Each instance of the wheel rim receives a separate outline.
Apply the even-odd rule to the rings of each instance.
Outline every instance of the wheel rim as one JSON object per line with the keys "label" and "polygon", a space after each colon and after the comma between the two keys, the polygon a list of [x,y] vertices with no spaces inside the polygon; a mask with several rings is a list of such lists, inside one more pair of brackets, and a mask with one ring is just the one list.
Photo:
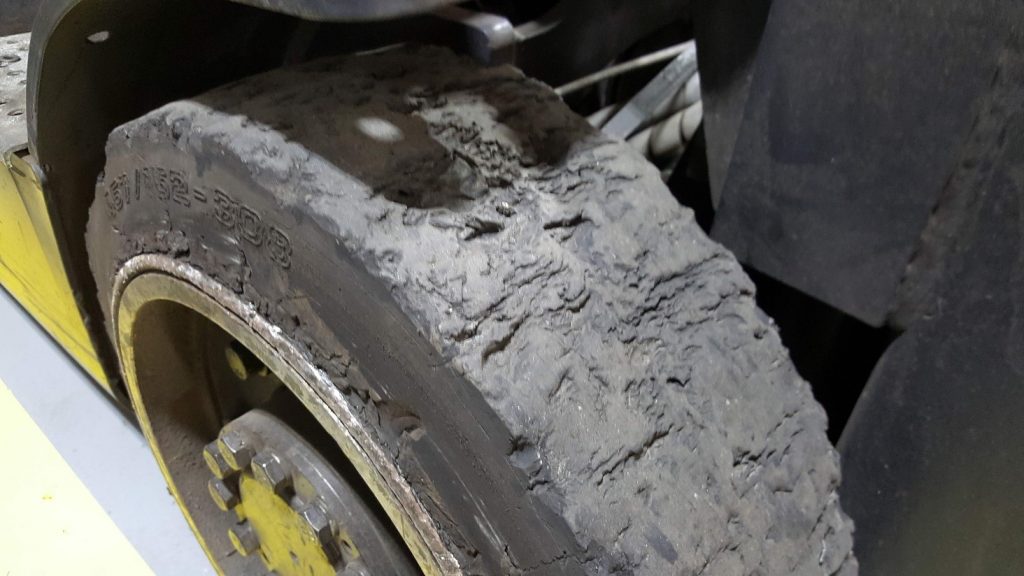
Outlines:
{"label": "wheel rim", "polygon": [[[220,486],[210,482],[215,456],[207,448],[212,439],[222,438],[223,407],[233,403],[211,384],[210,362],[194,362],[196,356],[209,361],[210,352],[199,345],[205,323],[220,330],[227,343],[238,342],[265,366],[308,413],[313,416],[366,487],[424,574],[461,574],[460,568],[438,533],[436,526],[394,464],[357,417],[343,394],[277,329],[233,293],[194,268],[162,255],[140,255],[125,263],[115,279],[112,306],[117,345],[125,380],[139,422],[170,488],[208,557],[221,573],[245,573],[267,571],[262,556],[278,556],[273,562],[280,563],[283,547],[270,554],[237,555],[231,537],[240,548],[252,547],[252,541],[240,526],[238,514],[230,514],[218,508],[216,493]],[[329,543],[324,554],[329,566],[341,574],[347,565],[353,575],[366,568],[362,560],[355,562],[360,550],[335,552]],[[241,481],[231,494],[222,491],[220,498],[261,496],[256,484]],[[344,547],[345,519],[325,514],[339,545]],[[229,357],[224,369],[235,370],[241,363]],[[291,502],[277,498],[300,517]],[[283,452],[284,446],[273,445],[270,453]],[[301,509],[311,503],[300,501],[294,504]],[[298,522],[292,529],[304,530]],[[325,485],[336,485],[336,478]]]}
{"label": "wheel rim", "polygon": [[[208,485],[211,497],[220,510],[238,519],[227,535],[236,551],[243,556],[258,554],[266,567],[281,576],[370,576],[374,574],[414,574],[415,570],[402,545],[365,504],[364,496],[301,435],[272,413],[262,409],[253,409],[223,426],[217,440],[203,448],[203,456],[212,475]],[[295,412],[290,406],[280,408],[286,412]]]}

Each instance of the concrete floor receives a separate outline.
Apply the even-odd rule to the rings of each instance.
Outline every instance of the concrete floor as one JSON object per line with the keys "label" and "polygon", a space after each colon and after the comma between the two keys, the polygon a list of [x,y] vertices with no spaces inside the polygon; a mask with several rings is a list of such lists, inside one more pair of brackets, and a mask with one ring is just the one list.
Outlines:
{"label": "concrete floor", "polygon": [[0,574],[6,576],[65,574],[129,575],[144,574],[195,576],[214,573],[170,495],[141,434],[75,364],[4,291],[0,290],[0,505]]}

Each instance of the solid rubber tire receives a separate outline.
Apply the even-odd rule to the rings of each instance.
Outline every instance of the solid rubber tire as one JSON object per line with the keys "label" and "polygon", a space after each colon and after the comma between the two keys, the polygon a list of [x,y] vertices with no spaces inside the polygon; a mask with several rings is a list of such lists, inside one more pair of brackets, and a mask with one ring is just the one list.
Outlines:
{"label": "solid rubber tire", "polygon": [[262,74],[153,111],[112,131],[87,235],[90,259],[108,318],[113,279],[121,263],[140,253],[164,253],[179,258],[236,291],[285,332],[346,392],[414,488],[467,573],[856,574],[851,522],[839,509],[839,462],[825,435],[826,416],[794,369],[772,323],[755,307],[752,284],[730,253],[710,240],[661,182],[658,172],[623,142],[606,138],[569,110],[549,88],[508,67],[484,68],[440,48],[404,48],[384,53],[331,59]]}

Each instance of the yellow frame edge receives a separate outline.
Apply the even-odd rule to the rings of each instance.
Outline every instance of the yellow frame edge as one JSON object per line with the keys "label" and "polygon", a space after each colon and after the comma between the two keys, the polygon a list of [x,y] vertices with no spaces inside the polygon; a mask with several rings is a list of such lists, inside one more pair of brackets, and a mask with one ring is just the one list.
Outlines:
{"label": "yellow frame edge", "polygon": [[102,367],[70,286],[59,250],[40,182],[26,156],[11,152],[6,155],[0,167],[0,284],[58,343],[93,378],[109,393],[113,393],[110,384]]}

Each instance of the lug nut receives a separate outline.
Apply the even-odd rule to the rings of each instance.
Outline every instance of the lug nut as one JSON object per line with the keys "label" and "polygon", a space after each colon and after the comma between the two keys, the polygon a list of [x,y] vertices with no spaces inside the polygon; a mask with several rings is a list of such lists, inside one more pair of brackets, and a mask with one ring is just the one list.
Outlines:
{"label": "lug nut", "polygon": [[252,458],[252,472],[255,479],[281,496],[285,490],[290,486],[290,477],[286,472],[277,456],[271,452],[261,452]]}
{"label": "lug nut", "polygon": [[235,470],[240,470],[249,466],[253,456],[254,451],[249,442],[239,433],[235,431],[228,431],[221,435],[217,442],[217,447],[224,459],[231,468]]}
{"label": "lug nut", "polygon": [[233,341],[225,350],[225,357],[228,365],[234,375],[241,380],[246,380],[253,375],[266,376],[269,372],[268,368],[250,351],[238,341]]}
{"label": "lug nut", "polygon": [[203,453],[203,457],[208,467],[215,477],[221,479],[227,478],[236,472],[231,467],[221,453],[217,442],[214,441],[204,447]]}
{"label": "lug nut", "polygon": [[324,511],[317,505],[313,504],[305,507],[299,512],[307,526],[312,532],[317,541],[331,563],[339,561],[341,555],[339,549],[334,540],[333,535],[329,521]]}
{"label": "lug nut", "polygon": [[223,511],[227,511],[232,509],[238,504],[239,500],[238,496],[232,488],[228,486],[225,482],[219,479],[211,479],[208,484],[208,489],[211,496],[217,506]]}
{"label": "lug nut", "polygon": [[230,528],[228,534],[230,540],[236,551],[243,556],[247,556],[256,550],[259,546],[259,542],[256,534],[251,525],[247,522],[242,522]]}

